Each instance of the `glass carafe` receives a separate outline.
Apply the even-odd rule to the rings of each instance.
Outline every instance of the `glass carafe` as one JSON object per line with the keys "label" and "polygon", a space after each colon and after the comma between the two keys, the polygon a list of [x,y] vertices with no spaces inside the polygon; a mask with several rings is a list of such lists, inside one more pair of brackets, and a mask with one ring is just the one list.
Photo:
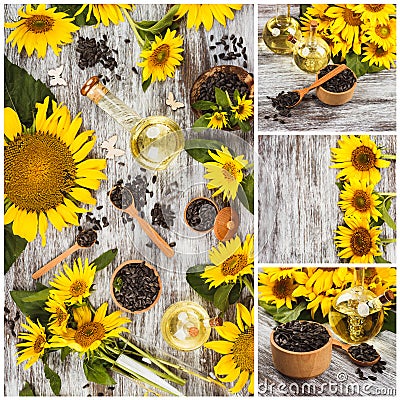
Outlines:
{"label": "glass carafe", "polygon": [[309,73],[315,73],[322,69],[329,63],[331,55],[330,47],[326,41],[317,35],[318,22],[313,20],[310,23],[310,32],[308,36],[304,36],[299,40],[292,35],[287,39],[294,45],[293,56],[295,64],[302,70]]}
{"label": "glass carafe", "polygon": [[288,35],[292,35],[294,37],[299,39],[301,36],[300,24],[297,20],[290,16],[290,5],[281,4],[276,6],[276,15],[265,23],[262,37],[265,43],[270,50],[277,54],[291,54],[293,50],[294,45],[287,40]]}
{"label": "glass carafe", "polygon": [[392,301],[394,297],[392,292],[388,289],[383,295],[377,296],[372,292],[364,287],[364,283],[365,267],[359,268],[354,268],[354,279],[351,287],[340,292],[333,301],[331,309],[329,313],[329,323],[332,329],[344,342],[354,344],[364,342],[377,335],[381,330],[384,320],[383,304]]}
{"label": "glass carafe", "polygon": [[100,83],[99,78],[96,76],[89,79],[84,85],[81,90],[81,94],[88,97],[90,99],[127,130],[131,133],[131,139],[130,141],[132,154],[136,160],[142,167],[153,170],[164,170],[169,164],[180,152],[184,147],[184,138],[180,127],[176,122],[164,116],[149,116],[143,118],[119,99],[104,86]]}

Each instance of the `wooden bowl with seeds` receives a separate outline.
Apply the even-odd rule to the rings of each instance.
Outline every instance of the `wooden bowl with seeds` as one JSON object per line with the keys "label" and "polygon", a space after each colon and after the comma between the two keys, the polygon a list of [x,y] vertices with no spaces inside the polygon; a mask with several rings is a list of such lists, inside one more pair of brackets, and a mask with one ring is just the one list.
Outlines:
{"label": "wooden bowl with seeds", "polygon": [[190,228],[196,232],[201,233],[207,233],[213,230],[215,222],[215,219],[218,213],[218,207],[216,203],[210,199],[205,197],[196,197],[191,200],[186,206],[184,212],[184,218],[185,222]]}
{"label": "wooden bowl with seeds", "polygon": [[162,285],[160,277],[155,267],[142,260],[127,260],[116,268],[112,275],[110,283],[110,290],[111,296],[115,304],[124,312],[135,314],[140,314],[153,308],[158,301],[161,295]]}
{"label": "wooden bowl with seeds", "polygon": [[[217,81],[223,91],[227,90],[230,96],[231,100],[233,100],[233,93],[235,89],[238,89],[241,96],[242,97],[244,93],[247,93],[246,99],[254,99],[254,80],[247,70],[240,67],[231,65],[224,65],[220,66],[216,66],[206,71],[197,78],[192,87],[190,93],[190,103],[197,118],[201,117],[204,113],[202,111],[193,108],[193,104],[198,101],[201,100],[215,101],[214,90],[215,84]],[[231,131],[240,129],[238,125],[232,128],[224,128],[224,130]],[[252,116],[249,121],[253,120]],[[232,88],[228,86],[232,84]],[[229,82],[230,79],[233,82]]]}

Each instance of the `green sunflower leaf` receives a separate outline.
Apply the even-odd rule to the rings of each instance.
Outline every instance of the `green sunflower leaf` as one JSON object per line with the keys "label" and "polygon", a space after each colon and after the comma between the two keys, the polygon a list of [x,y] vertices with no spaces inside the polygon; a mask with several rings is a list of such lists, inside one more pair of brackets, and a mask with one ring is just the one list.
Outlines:
{"label": "green sunflower leaf", "polygon": [[213,303],[216,308],[220,309],[224,313],[227,309],[229,305],[229,297],[232,290],[235,285],[233,283],[231,284],[225,284],[218,287],[214,295]]}
{"label": "green sunflower leaf", "polygon": [[4,226],[4,273],[6,273],[14,263],[26,247],[28,242],[24,239],[17,235],[14,235],[12,231],[12,223]]}
{"label": "green sunflower leaf", "polygon": [[165,30],[172,25],[173,21],[173,19],[178,10],[180,6],[181,5],[177,4],[170,8],[170,9],[164,16],[164,17],[153,25],[148,27],[148,28],[141,27],[142,30],[146,30],[150,32],[155,35],[157,35],[161,34]]}
{"label": "green sunflower leaf", "polygon": [[31,294],[26,296],[21,300],[25,303],[29,303],[41,301],[47,301],[49,295],[50,289],[51,288],[46,288],[39,291],[34,292]]}
{"label": "green sunflower leaf", "polygon": [[229,304],[235,304],[239,299],[243,289],[243,287],[240,282],[237,282],[233,287],[229,294],[228,300]]}
{"label": "green sunflower leaf", "polygon": [[375,263],[388,264],[390,264],[390,261],[388,261],[381,256],[374,256],[374,259]]}
{"label": "green sunflower leaf", "polygon": [[69,354],[73,351],[70,347],[65,347],[61,348],[61,353],[60,357],[62,362],[65,361],[65,360]]}
{"label": "green sunflower leaf", "polygon": [[254,174],[252,173],[243,178],[243,179],[239,186],[238,191],[238,198],[240,201],[245,207],[247,209],[253,214],[254,212]]}
{"label": "green sunflower leaf", "polygon": [[4,56],[4,72],[5,76],[4,95],[4,107],[10,107],[16,111],[22,124],[29,127],[33,124],[34,116],[36,110],[35,106],[37,102],[41,102],[48,96],[50,97],[50,101],[55,99],[53,93],[48,89],[46,85],[39,80],[36,80],[23,69],[12,63]]}
{"label": "green sunflower leaf", "polygon": [[81,13],[75,17],[75,13],[80,9],[82,5],[80,4],[54,4],[53,7],[57,7],[57,12],[64,12],[68,14],[71,18],[75,18],[73,22],[76,25],[80,27],[87,25],[90,26],[94,25],[98,22],[97,21],[93,13],[93,11],[90,18],[87,22],[86,20],[89,9],[87,6]]}
{"label": "green sunflower leaf", "polygon": [[49,380],[50,386],[53,392],[56,396],[59,396],[61,388],[61,379],[58,374],[49,367],[47,363],[44,363],[44,369],[45,377]]}
{"label": "green sunflower leaf", "polygon": [[221,147],[225,145],[217,140],[197,139],[193,139],[185,141],[185,149],[188,154],[196,160],[202,163],[213,161],[215,160],[209,155],[208,150],[217,150],[215,149],[221,150]]}
{"label": "green sunflower leaf", "polygon": [[19,393],[19,396],[23,397],[27,396],[31,397],[35,396],[33,390],[30,385],[26,380],[25,383],[22,389]]}
{"label": "green sunflower leaf", "polygon": [[240,128],[243,132],[248,132],[252,129],[251,125],[249,121],[244,121],[238,120],[238,124]]}
{"label": "green sunflower leaf", "polygon": [[224,91],[217,87],[215,87],[215,93],[216,103],[223,108],[228,109],[230,108],[231,104],[231,102],[227,92]]}
{"label": "green sunflower leaf", "polygon": [[108,266],[111,262],[113,262],[118,252],[118,248],[114,248],[109,250],[101,255],[93,261],[90,263],[95,265],[96,267],[96,272],[97,272],[103,269]]}
{"label": "green sunflower leaf", "polygon": [[212,114],[211,113],[207,113],[203,115],[195,121],[192,127],[193,130],[197,132],[200,132],[206,129],[209,123],[212,116]]}
{"label": "green sunflower leaf", "polygon": [[214,102],[202,100],[199,100],[192,104],[192,107],[197,110],[212,110],[216,105]]}
{"label": "green sunflower leaf", "polygon": [[389,214],[387,209],[385,203],[381,203],[377,208],[377,209],[382,215],[381,217],[384,222],[393,230],[396,230],[396,225],[392,218]]}
{"label": "green sunflower leaf", "polygon": [[197,265],[189,268],[186,273],[186,279],[188,283],[192,288],[194,290],[202,297],[209,302],[213,302],[215,291],[216,293],[216,288],[209,288],[210,283],[206,283],[204,278],[201,277],[201,274],[204,273],[205,268],[205,264],[201,265]]}
{"label": "green sunflower leaf", "polygon": [[367,73],[369,68],[369,66],[368,62],[362,62],[361,60],[363,56],[362,55],[358,55],[352,52],[351,52],[346,55],[346,65],[355,73],[357,77],[359,77]]}
{"label": "green sunflower leaf", "polygon": [[85,358],[83,365],[84,372],[85,376],[88,381],[104,385],[112,385],[116,384],[115,380],[110,376],[107,368],[108,364],[103,363],[101,360],[93,358]]}
{"label": "green sunflower leaf", "polygon": [[392,310],[389,310],[385,312],[385,314],[384,323],[382,327],[382,331],[386,330],[396,333],[396,312]]}
{"label": "green sunflower leaf", "polygon": [[146,92],[149,87],[151,84],[151,77],[149,78],[145,81],[142,84],[142,88],[143,92]]}
{"label": "green sunflower leaf", "polygon": [[303,301],[298,304],[292,309],[288,308],[285,304],[279,308],[274,316],[274,318],[277,322],[284,323],[294,320],[298,319],[298,318],[303,310],[305,310],[307,306],[306,302]]}

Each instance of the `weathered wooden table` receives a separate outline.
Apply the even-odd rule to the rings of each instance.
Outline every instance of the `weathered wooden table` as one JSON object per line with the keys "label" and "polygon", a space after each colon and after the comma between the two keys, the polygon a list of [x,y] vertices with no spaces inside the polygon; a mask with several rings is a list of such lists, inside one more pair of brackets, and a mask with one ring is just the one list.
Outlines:
{"label": "weathered wooden table", "polygon": [[[132,323],[127,326],[134,335],[142,338],[153,347],[176,357],[190,367],[208,376],[221,356],[205,347],[188,353],[172,350],[163,339],[160,330],[161,317],[168,306],[180,300],[192,300],[204,306],[212,317],[219,311],[200,298],[186,282],[185,272],[190,266],[208,262],[208,250],[218,243],[213,234],[199,235],[190,231],[183,221],[183,207],[194,196],[212,194],[205,186],[204,167],[183,152],[165,172],[142,171],[129,152],[129,134],[89,100],[80,94],[81,85],[90,77],[99,73],[109,76],[108,88],[141,115],[164,115],[175,119],[189,138],[195,137],[189,130],[196,118],[189,107],[189,92],[194,81],[201,73],[215,65],[213,56],[215,51],[210,50],[210,34],[219,39],[224,34],[242,36],[248,55],[248,70],[253,72],[253,6],[245,5],[241,11],[236,12],[234,21],[228,20],[226,28],[216,22],[210,32],[186,28],[186,19],[181,20],[180,31],[184,38],[185,61],[176,71],[175,78],[162,83],[155,83],[143,94],[141,87],[141,76],[134,74],[132,68],[139,59],[140,49],[128,24],[93,27],[84,27],[75,35],[73,43],[63,47],[59,58],[49,50],[45,59],[28,58],[25,52],[18,54],[9,44],[5,45],[5,52],[10,61],[24,68],[34,77],[49,85],[49,70],[64,64],[63,78],[69,83],[66,87],[56,86],[52,90],[58,101],[67,104],[73,116],[82,110],[83,128],[96,130],[97,142],[91,156],[104,159],[106,151],[100,148],[101,143],[115,134],[119,135],[116,148],[126,149],[126,155],[107,162],[108,182],[102,182],[96,196],[101,210],[93,209],[94,218],[106,217],[111,224],[99,232],[99,245],[85,251],[79,251],[75,255],[93,260],[106,250],[118,247],[117,259],[96,277],[96,291],[93,296],[95,306],[108,300],[111,312],[116,309],[109,294],[109,280],[114,269],[122,262],[131,259],[144,259],[157,267],[163,283],[163,292],[160,300],[153,309],[143,314],[132,316]],[[153,197],[146,196],[148,204],[142,209],[145,219],[151,222],[150,212],[156,202],[170,206],[176,217],[170,230],[154,226],[169,243],[176,242],[174,259],[167,259],[155,246],[149,247],[149,240],[138,225],[133,231],[133,224],[115,210],[107,200],[107,192],[118,179],[129,180],[140,175],[149,182],[148,190],[153,192]],[[77,229],[73,227],[59,232],[49,226],[47,246],[42,249],[39,238],[29,244],[22,255],[5,276],[5,305],[10,310],[9,319],[15,319],[17,310],[9,294],[10,290],[32,290],[36,286],[30,274],[73,244]],[[61,375],[63,384],[60,395],[67,396],[109,395],[122,396],[144,395],[144,390],[135,383],[114,374],[117,383],[114,390],[95,384],[87,385],[80,360],[75,354],[61,364],[58,359],[50,357],[50,366]],[[13,331],[9,324],[5,324],[5,396],[17,396],[26,381],[30,382],[37,395],[52,396],[51,390],[40,362],[25,372],[22,365],[16,366],[16,338],[21,328],[18,320]],[[101,65],[81,71],[78,67],[76,51],[78,35],[99,40],[106,34],[110,48],[118,49],[118,54],[114,55],[118,63],[115,73],[104,70]],[[244,153],[250,161],[252,157],[253,133],[214,133],[213,138],[227,143],[239,154]],[[182,390],[187,395],[227,395],[228,392],[214,385],[190,378]],[[132,15],[137,20],[161,18],[166,13],[167,5],[138,5]],[[232,204],[238,210],[241,220],[238,234],[243,240],[247,233],[253,233],[253,216],[237,201]],[[186,106],[174,112],[165,103],[169,91]],[[18,5],[6,5],[5,10],[5,21],[17,20]],[[247,307],[252,303],[252,297],[244,291],[242,300]],[[224,318],[234,321],[235,310],[231,306]],[[40,281],[47,285],[50,274],[46,274]],[[242,66],[243,61],[235,60],[230,63]],[[214,330],[210,340],[217,340],[218,336]],[[70,265],[73,258],[69,257],[66,261]],[[131,39],[130,44],[125,43],[126,37]],[[121,80],[116,79],[116,74],[121,75]],[[156,175],[156,183],[151,181]]]}
{"label": "weathered wooden table", "polygon": [[258,381],[259,385],[259,395],[267,397],[277,396],[281,397],[300,396],[396,396],[396,335],[389,331],[380,332],[376,337],[368,341],[378,352],[383,360],[387,362],[384,374],[374,373],[367,367],[361,367],[364,376],[376,376],[377,380],[360,380],[356,372],[357,366],[351,362],[349,357],[340,350],[333,349],[330,367],[322,374],[317,377],[306,380],[289,378],[283,375],[274,368],[270,346],[270,334],[277,323],[259,306],[259,328],[258,345],[259,351],[258,355],[259,371]]}
{"label": "weathered wooden table", "polygon": [[[367,74],[359,78],[352,100],[344,105],[335,107],[323,104],[317,98],[313,99],[313,92],[309,93],[297,107],[292,110],[291,117],[279,117],[276,122],[272,118],[264,119],[273,116],[278,113],[273,109],[271,101],[267,96],[275,97],[282,91],[286,92],[310,86],[315,80],[314,75],[303,72],[294,64],[291,55],[277,55],[267,48],[262,38],[262,33],[265,23],[275,15],[275,5],[259,4],[258,9],[258,37],[259,115],[258,127],[260,131],[321,131],[344,132],[352,131],[365,132],[396,131],[396,69],[387,70],[374,74]],[[299,14],[299,5],[291,6],[291,14],[296,18]],[[282,119],[284,123],[279,122]]]}
{"label": "weathered wooden table", "polygon": [[[259,263],[336,263],[340,261],[333,241],[334,232],[343,222],[343,213],[338,206],[339,191],[335,183],[338,170],[329,168],[332,163],[330,149],[337,146],[338,135],[259,135],[259,217],[258,221],[259,247]],[[374,189],[379,192],[396,192],[396,162],[392,162],[389,168],[381,170],[382,179]],[[371,139],[383,147],[386,154],[396,154],[396,137],[392,135],[372,135]],[[396,244],[391,243],[384,248],[383,257],[392,263],[396,263]],[[381,238],[393,238],[397,234],[385,224]],[[396,199],[389,211],[394,221],[396,214]]]}

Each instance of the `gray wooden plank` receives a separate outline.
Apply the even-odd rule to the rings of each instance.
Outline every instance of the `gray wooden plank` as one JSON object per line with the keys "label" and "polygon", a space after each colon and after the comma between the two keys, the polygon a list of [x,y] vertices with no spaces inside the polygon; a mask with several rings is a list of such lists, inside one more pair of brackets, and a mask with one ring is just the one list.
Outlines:
{"label": "gray wooden plank", "polygon": [[[182,208],[190,196],[209,193],[204,187],[204,168],[183,153],[165,173],[159,171],[155,185],[150,183],[149,189],[155,191],[144,210],[146,220],[151,220],[150,212],[156,201],[171,205],[176,214],[175,225],[170,231],[155,227],[169,242],[176,241],[176,256],[170,261],[157,250],[145,246],[149,241],[138,225],[133,232],[130,223],[124,224],[120,214],[108,202],[106,193],[117,180],[141,175],[151,182],[154,172],[140,170],[128,151],[130,135],[102,111],[80,94],[81,85],[91,76],[100,73],[111,78],[108,88],[141,115],[164,115],[176,120],[189,136],[195,117],[189,106],[189,93],[194,80],[203,72],[214,65],[213,53],[209,49],[211,33],[218,39],[224,34],[234,34],[243,36],[249,57],[247,70],[252,71],[254,67],[253,30],[253,5],[245,5],[241,11],[237,12],[234,20],[228,20],[226,28],[216,22],[210,32],[186,28],[185,21],[180,26],[180,32],[184,37],[185,61],[176,71],[175,78],[162,83],[154,83],[146,93],[142,93],[140,77],[132,72],[132,68],[139,59],[140,50],[127,23],[105,27],[84,27],[79,31],[79,35],[101,39],[103,34],[107,34],[109,47],[118,49],[116,73],[122,76],[122,81],[117,80],[114,74],[97,67],[81,71],[77,65],[75,49],[78,35],[74,36],[74,43],[63,47],[60,56],[56,57],[50,49],[45,59],[28,58],[24,52],[20,54],[9,44],[5,45],[5,52],[10,61],[26,69],[35,78],[49,84],[48,70],[63,64],[65,68],[62,76],[69,83],[66,88],[60,86],[51,88],[58,101],[66,103],[73,115],[82,110],[83,129],[96,129],[97,143],[91,154],[95,157],[105,157],[105,151],[99,148],[102,142],[115,134],[119,135],[116,147],[126,149],[126,155],[108,163],[107,168],[108,182],[102,182],[100,188],[96,193],[98,204],[105,207],[100,211],[94,210],[94,217],[107,216],[110,226],[99,233],[100,245],[75,254],[92,260],[108,249],[118,247],[119,252],[115,262],[105,270],[101,271],[96,279],[96,291],[92,296],[95,306],[108,300],[111,312],[115,310],[108,290],[109,280],[114,269],[122,262],[129,259],[145,259],[158,267],[163,283],[163,293],[159,302],[151,311],[131,317],[132,323],[127,326],[134,335],[145,339],[154,349],[163,351],[176,357],[184,363],[206,375],[210,373],[221,356],[214,352],[203,348],[190,352],[181,352],[170,349],[161,336],[160,327],[161,316],[169,305],[179,300],[192,300],[203,305],[211,315],[216,315],[217,310],[201,299],[186,283],[185,272],[192,265],[206,263],[208,259],[207,250],[218,243],[212,233],[203,236],[193,235],[183,223]],[[33,289],[35,285],[30,276],[34,271],[73,244],[76,229],[65,229],[61,233],[49,226],[47,246],[42,249],[39,238],[29,244],[23,254],[5,277],[5,304],[11,311],[10,317],[14,318],[17,311],[8,292],[14,289]],[[107,395],[124,396],[144,395],[143,389],[127,379],[115,376],[117,384],[113,392],[99,385],[91,384],[84,389],[86,382],[78,357],[72,356],[63,365],[55,358],[51,357],[51,364],[60,375],[63,382],[61,394],[65,396],[84,396],[101,392]],[[44,376],[42,367],[39,363],[26,372],[21,365],[16,367],[15,346],[17,341],[7,324],[5,330],[5,396],[17,396],[25,381],[31,382],[38,395],[51,396],[52,392]],[[232,141],[233,133],[220,132],[218,138],[233,146],[235,151],[245,152],[251,160],[253,133],[235,133],[240,140]],[[197,379],[190,379],[183,390],[188,395],[227,395],[226,391]],[[138,5],[132,14],[136,20],[155,19],[164,16],[167,5]],[[253,232],[253,216],[235,201],[234,206],[240,211],[241,223],[238,234],[243,238],[247,232]],[[173,92],[177,100],[185,103],[185,107],[174,112],[165,103],[169,91]],[[6,5],[4,20],[9,21],[17,19],[18,5]],[[178,182],[179,192],[167,195],[167,190],[174,181]],[[225,314],[225,319],[234,320],[234,307]],[[245,293],[242,300],[248,307],[251,300]],[[50,274],[40,280],[47,285]],[[214,330],[210,339],[215,340],[219,337]],[[123,42],[127,38],[131,39],[130,45]],[[14,334],[21,330],[17,323]],[[238,60],[231,64],[241,65]]]}
{"label": "gray wooden plank", "polygon": [[[352,100],[344,105],[335,107],[323,104],[317,99],[312,99],[313,92],[308,93],[302,103],[292,110],[291,117],[279,118],[277,122],[270,118],[265,120],[265,116],[274,116],[276,112],[267,96],[275,97],[282,91],[289,91],[310,86],[315,80],[314,76],[301,71],[294,63],[291,55],[277,55],[267,48],[262,38],[262,31],[265,24],[275,13],[275,6],[264,4],[258,4],[258,60],[259,92],[258,96],[259,106],[259,131],[333,131],[338,132],[357,131],[380,132],[396,130],[396,69],[387,70],[374,74],[367,74],[359,78]],[[299,6],[292,6],[292,15],[297,18],[299,14]],[[284,125],[278,121],[283,119]]]}
{"label": "gray wooden plank", "polygon": [[258,332],[258,361],[259,365],[258,372],[258,392],[260,396],[270,397],[313,396],[347,396],[396,396],[396,335],[388,331],[381,332],[374,338],[368,341],[378,352],[387,363],[384,374],[375,374],[367,367],[362,367],[364,376],[377,375],[377,380],[360,380],[356,372],[357,366],[351,362],[350,358],[340,350],[333,349],[330,367],[320,376],[306,380],[289,378],[277,371],[273,364],[270,346],[270,334],[277,323],[259,306]]}
{"label": "gray wooden plank", "polygon": [[[338,135],[259,135],[259,216],[258,221],[259,243],[259,263],[334,263],[339,262],[333,240],[334,232],[343,221],[343,214],[337,205],[339,198],[339,191],[335,183],[337,170],[329,168],[331,164],[330,148],[337,147]],[[389,168],[381,170],[382,179],[375,188],[379,192],[396,192],[395,162],[392,162]],[[387,154],[396,154],[396,137],[392,135],[370,136],[377,143],[386,149]],[[384,249],[383,256],[391,262],[396,262],[396,244],[390,244]],[[396,235],[386,224],[381,238],[391,238]],[[389,212],[395,219],[396,213],[396,200]]]}

